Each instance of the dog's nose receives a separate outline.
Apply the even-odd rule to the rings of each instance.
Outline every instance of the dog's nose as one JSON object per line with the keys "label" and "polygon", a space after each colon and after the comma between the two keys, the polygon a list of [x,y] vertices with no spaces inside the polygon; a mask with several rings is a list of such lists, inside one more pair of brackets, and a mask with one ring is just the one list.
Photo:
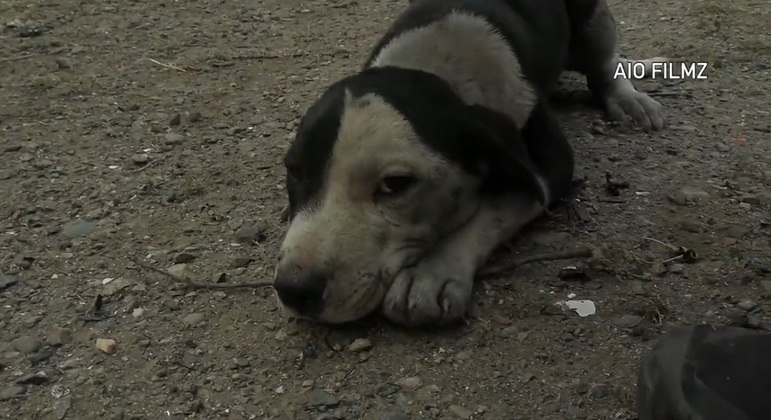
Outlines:
{"label": "dog's nose", "polygon": [[287,306],[293,309],[302,315],[313,316],[321,311],[323,304],[323,298],[327,280],[326,276],[320,273],[311,273],[304,275],[288,275],[286,276],[278,275],[274,282],[274,286],[282,303]]}

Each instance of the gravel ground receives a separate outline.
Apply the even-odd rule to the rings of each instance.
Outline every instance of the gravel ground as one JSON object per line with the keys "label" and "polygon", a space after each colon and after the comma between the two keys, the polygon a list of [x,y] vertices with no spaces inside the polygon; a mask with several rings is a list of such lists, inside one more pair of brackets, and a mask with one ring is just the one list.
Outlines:
{"label": "gravel ground", "polygon": [[[602,122],[600,112],[585,105],[586,89],[578,77],[566,76],[559,104],[561,119],[577,150],[578,174],[587,180],[576,215],[557,212],[537,222],[513,243],[510,258],[583,247],[595,249],[594,258],[534,263],[479,282],[474,315],[463,327],[410,332],[375,317],[347,327],[333,328],[283,320],[271,288],[192,290],[138,265],[137,261],[209,283],[224,285],[269,280],[277,247],[286,228],[280,217],[286,203],[281,159],[302,112],[328,84],[358,68],[381,31],[407,2],[390,0],[122,1],[0,1],[0,412],[0,419],[51,419],[272,418],[285,419],[635,419],[634,388],[638,358],[670,325],[701,322],[769,327],[771,304],[770,165],[771,7],[763,1],[672,0],[612,1],[627,56],[667,56],[678,62],[708,61],[707,80],[646,81],[638,86],[655,95],[668,109],[670,127],[656,134]],[[591,299],[597,313],[584,317],[556,305],[568,299]],[[562,268],[581,263],[584,277],[559,278]],[[684,258],[666,262],[681,246],[696,253],[695,260]],[[629,184],[608,190],[606,175]]]}

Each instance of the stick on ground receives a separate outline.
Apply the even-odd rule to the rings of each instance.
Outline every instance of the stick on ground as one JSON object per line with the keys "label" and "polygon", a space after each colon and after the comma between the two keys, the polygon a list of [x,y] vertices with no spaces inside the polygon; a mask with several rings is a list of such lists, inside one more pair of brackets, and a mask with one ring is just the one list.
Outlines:
{"label": "stick on ground", "polygon": [[502,274],[503,273],[514,269],[526,264],[534,262],[551,261],[579,258],[588,258],[593,256],[592,250],[587,248],[582,248],[570,251],[549,253],[537,254],[520,258],[515,260],[494,265],[484,269],[478,273],[478,276],[482,277]]}
{"label": "stick on ground", "polygon": [[143,268],[163,275],[177,282],[182,284],[186,287],[192,289],[208,289],[212,290],[225,289],[254,288],[272,287],[273,282],[267,281],[244,283],[222,284],[214,284],[199,282],[183,277],[178,276],[148,264],[142,262],[136,259],[131,260],[139,266]]}

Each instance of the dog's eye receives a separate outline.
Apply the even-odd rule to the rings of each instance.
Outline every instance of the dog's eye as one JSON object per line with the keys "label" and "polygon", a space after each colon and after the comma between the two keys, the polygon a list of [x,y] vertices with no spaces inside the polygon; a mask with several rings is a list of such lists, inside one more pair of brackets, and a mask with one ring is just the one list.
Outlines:
{"label": "dog's eye", "polygon": [[380,183],[376,192],[376,196],[386,197],[387,196],[394,196],[404,192],[416,183],[416,178],[412,176],[404,175],[402,176],[388,176],[383,178]]}

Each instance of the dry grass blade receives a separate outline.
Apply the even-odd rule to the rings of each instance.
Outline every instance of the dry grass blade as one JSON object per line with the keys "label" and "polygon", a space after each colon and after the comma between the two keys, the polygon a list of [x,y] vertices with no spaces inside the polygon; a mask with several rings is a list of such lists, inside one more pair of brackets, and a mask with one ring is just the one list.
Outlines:
{"label": "dry grass blade", "polygon": [[478,276],[483,277],[501,274],[529,263],[547,261],[553,261],[578,258],[589,258],[593,256],[593,251],[588,248],[580,248],[580,249],[568,251],[538,254],[528,256],[494,265],[484,269],[478,273]]}
{"label": "dry grass blade", "polygon": [[163,275],[177,282],[182,284],[186,287],[192,289],[208,289],[213,290],[230,289],[255,288],[272,287],[273,282],[267,281],[243,283],[225,284],[214,284],[199,282],[183,277],[178,276],[148,264],[142,262],[136,259],[131,260],[139,266],[143,268]]}

